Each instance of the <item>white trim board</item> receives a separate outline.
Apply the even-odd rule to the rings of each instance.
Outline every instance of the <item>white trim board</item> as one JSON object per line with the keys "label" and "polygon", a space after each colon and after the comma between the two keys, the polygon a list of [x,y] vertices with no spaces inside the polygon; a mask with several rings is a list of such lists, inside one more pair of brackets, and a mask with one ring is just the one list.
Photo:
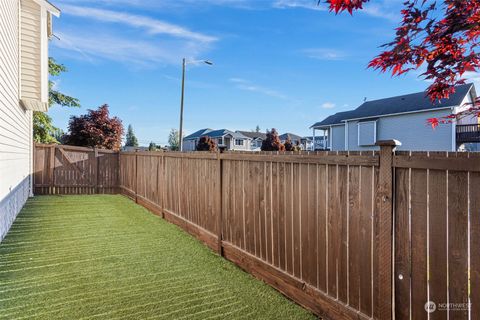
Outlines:
{"label": "white trim board", "polygon": [[61,12],[60,9],[55,6],[48,1],[44,0],[32,0],[35,2],[43,8],[47,10],[49,12],[56,17],[60,17]]}

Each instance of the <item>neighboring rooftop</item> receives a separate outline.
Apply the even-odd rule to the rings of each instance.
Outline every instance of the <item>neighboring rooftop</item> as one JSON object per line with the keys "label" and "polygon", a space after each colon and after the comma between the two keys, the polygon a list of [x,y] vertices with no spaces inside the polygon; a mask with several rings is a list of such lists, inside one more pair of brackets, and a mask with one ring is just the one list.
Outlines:
{"label": "neighboring rooftop", "polygon": [[230,135],[234,138],[241,139],[247,139],[248,137],[240,133],[231,131],[227,129],[221,129],[215,130],[207,128],[208,129],[202,129],[195,132],[185,137],[184,140],[192,140],[205,136],[207,136],[211,138],[218,138],[222,137],[226,135]]}
{"label": "neighboring rooftop", "polygon": [[436,108],[444,108],[461,105],[466,96],[474,86],[473,84],[465,84],[456,87],[456,91],[449,98],[433,103],[425,92],[421,92],[393,97],[370,101],[365,102],[356,109],[351,111],[341,112],[328,117],[322,121],[314,124],[310,128],[342,124],[344,120],[349,120],[374,117],[410,112],[428,110]]}
{"label": "neighboring rooftop", "polygon": [[266,133],[259,132],[253,131],[236,131],[236,132],[241,134],[252,139],[256,139],[259,138],[263,140],[267,139],[266,138]]}
{"label": "neighboring rooftop", "polygon": [[289,138],[293,141],[300,141],[304,138],[300,136],[292,133],[285,133],[281,135],[280,134],[279,138],[281,141],[285,141]]}

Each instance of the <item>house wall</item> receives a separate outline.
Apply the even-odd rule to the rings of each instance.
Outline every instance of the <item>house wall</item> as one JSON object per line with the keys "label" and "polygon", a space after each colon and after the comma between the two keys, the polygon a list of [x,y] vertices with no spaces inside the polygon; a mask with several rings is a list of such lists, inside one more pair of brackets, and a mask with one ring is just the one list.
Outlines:
{"label": "house wall", "polygon": [[1,0],[0,5],[0,135],[0,242],[4,237],[13,221],[28,197],[30,188],[30,176],[32,168],[32,112],[24,110],[19,103],[20,96],[19,65],[20,52],[19,47],[19,0]]}
{"label": "house wall", "polygon": [[[428,118],[447,116],[452,112],[449,110],[440,110],[434,111],[406,114],[386,117],[382,117],[377,120],[377,140],[387,140],[394,139],[398,140],[403,144],[396,150],[421,151],[452,151],[452,124],[441,125],[434,130],[426,122]],[[374,146],[358,146],[358,121],[348,121],[348,149],[352,151],[371,150],[377,150],[378,148]]]}
{"label": "house wall", "polygon": [[231,140],[231,150],[244,151],[250,151],[251,149],[251,140],[243,140],[244,142],[243,146],[236,145],[235,143],[235,139],[233,137]]}
{"label": "house wall", "polygon": [[196,147],[196,140],[184,140],[183,143],[183,151],[195,151]]}
{"label": "house wall", "polygon": [[41,33],[40,31],[42,26],[41,22],[42,16],[40,6],[32,0],[21,0],[21,87],[21,98],[42,101],[42,48]]}
{"label": "house wall", "polygon": [[345,128],[344,124],[339,126],[335,126],[331,128],[331,132],[332,132],[331,136],[332,142],[331,150],[334,151],[344,151],[345,149]]}

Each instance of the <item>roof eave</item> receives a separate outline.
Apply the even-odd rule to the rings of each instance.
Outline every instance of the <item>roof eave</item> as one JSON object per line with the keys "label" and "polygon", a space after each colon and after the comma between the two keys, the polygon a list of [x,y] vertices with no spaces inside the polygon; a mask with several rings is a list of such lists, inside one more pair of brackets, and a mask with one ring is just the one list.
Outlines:
{"label": "roof eave", "polygon": [[454,107],[456,107],[456,105],[451,105],[453,106],[437,107],[429,109],[420,110],[416,110],[404,112],[395,113],[380,115],[374,115],[365,117],[355,118],[351,118],[343,120],[342,119],[343,124],[350,121],[354,121],[372,118],[377,118],[393,116],[416,113],[428,112],[432,111],[450,109]]}
{"label": "roof eave", "polygon": [[48,1],[46,0],[34,0],[37,4],[44,8],[53,15],[58,18],[59,16],[60,18],[61,11],[60,9]]}

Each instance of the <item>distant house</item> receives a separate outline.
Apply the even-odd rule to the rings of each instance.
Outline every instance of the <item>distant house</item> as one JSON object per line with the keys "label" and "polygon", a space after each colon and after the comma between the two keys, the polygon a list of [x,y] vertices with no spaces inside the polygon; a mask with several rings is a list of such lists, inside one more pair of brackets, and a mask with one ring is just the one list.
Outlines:
{"label": "distant house", "polygon": [[2,113],[0,118],[0,241],[2,240],[29,196],[33,195],[32,177],[34,172],[33,163],[33,111],[47,112],[48,108],[48,44],[49,38],[52,34],[52,15],[59,16],[60,11],[46,0],[1,0],[0,5],[0,109]]}
{"label": "distant house", "polygon": [[251,139],[250,144],[250,150],[255,151],[260,151],[263,142],[266,138],[266,133],[259,132],[239,131],[235,131]]}
{"label": "distant house", "polygon": [[[302,145],[304,148],[304,150],[311,151],[315,151],[326,150],[327,148],[327,137],[321,136],[317,136],[313,137],[313,136],[302,137]],[[313,142],[315,139],[315,145]]]}
{"label": "distant house", "polygon": [[327,142],[328,149],[335,151],[352,150],[376,150],[375,143],[379,140],[385,140],[394,139],[398,140],[403,144],[397,149],[416,151],[455,151],[460,148],[473,149],[476,143],[480,143],[480,125],[477,117],[472,117],[460,119],[450,124],[441,125],[434,130],[427,123],[427,119],[446,116],[457,113],[468,108],[467,104],[473,102],[477,95],[473,84],[464,84],[456,87],[456,92],[448,98],[433,104],[425,92],[411,94],[366,102],[354,110],[350,111],[337,113],[311,126],[315,136],[324,136]]}
{"label": "distant house", "polygon": [[226,129],[220,129],[216,130],[210,129],[201,129],[190,135],[186,136],[183,140],[183,151],[192,151],[196,150],[196,146],[200,138],[204,136],[207,136],[213,139],[217,144],[217,146],[226,148],[226,150],[250,151],[250,143],[252,139],[240,133],[231,131]]}

